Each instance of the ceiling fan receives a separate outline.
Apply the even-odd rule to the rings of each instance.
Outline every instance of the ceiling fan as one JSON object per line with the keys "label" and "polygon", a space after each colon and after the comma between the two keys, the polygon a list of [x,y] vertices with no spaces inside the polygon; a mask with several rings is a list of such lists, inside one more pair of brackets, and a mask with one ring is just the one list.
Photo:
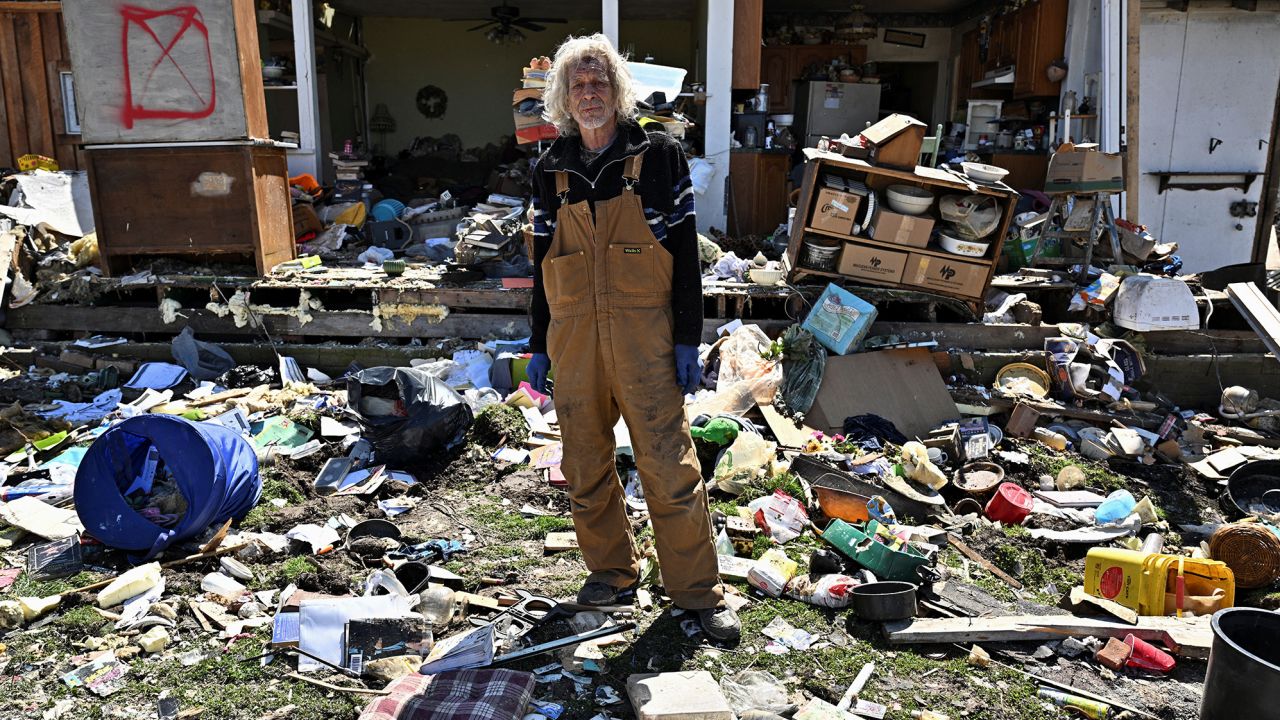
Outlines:
{"label": "ceiling fan", "polygon": [[504,0],[503,5],[491,7],[490,17],[484,18],[469,18],[461,21],[481,22],[481,24],[467,29],[470,31],[477,31],[497,25],[498,29],[507,30],[516,27],[532,31],[541,31],[547,28],[540,23],[567,23],[565,18],[556,18],[522,17],[518,7],[511,6]]}

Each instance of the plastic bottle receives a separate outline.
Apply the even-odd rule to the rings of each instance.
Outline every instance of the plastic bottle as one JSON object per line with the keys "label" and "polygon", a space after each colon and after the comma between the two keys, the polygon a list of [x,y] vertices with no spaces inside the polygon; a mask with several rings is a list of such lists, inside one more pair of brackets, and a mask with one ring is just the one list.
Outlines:
{"label": "plastic bottle", "polygon": [[1033,429],[1032,437],[1036,440],[1047,446],[1059,451],[1063,451],[1067,448],[1069,441],[1065,436],[1046,428],[1038,427]]}
{"label": "plastic bottle", "polygon": [[421,594],[421,600],[415,610],[423,615],[429,623],[438,626],[447,626],[453,618],[457,603],[455,592],[447,587],[435,586],[430,588]]}
{"label": "plastic bottle", "polygon": [[1137,501],[1127,490],[1117,490],[1110,494],[1106,499],[1097,509],[1095,517],[1097,525],[1102,525],[1122,521],[1132,513]]}
{"label": "plastic bottle", "polygon": [[136,567],[121,575],[100,591],[97,597],[99,608],[108,608],[118,605],[129,599],[143,593],[160,582],[161,572],[159,563],[155,562]]}
{"label": "plastic bottle", "polygon": [[1085,473],[1078,467],[1074,465],[1067,465],[1061,469],[1057,475],[1055,482],[1056,488],[1061,491],[1068,491],[1085,485],[1086,481]]}
{"label": "plastic bottle", "polygon": [[1056,705],[1079,709],[1084,716],[1094,720],[1107,720],[1110,716],[1111,706],[1098,701],[1063,692],[1042,687],[1038,693],[1039,697],[1046,699]]}

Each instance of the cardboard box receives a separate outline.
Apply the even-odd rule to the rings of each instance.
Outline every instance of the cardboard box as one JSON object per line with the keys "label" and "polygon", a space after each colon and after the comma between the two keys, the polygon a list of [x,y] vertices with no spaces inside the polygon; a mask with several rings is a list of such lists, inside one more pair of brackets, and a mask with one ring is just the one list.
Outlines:
{"label": "cardboard box", "polygon": [[829,284],[803,322],[802,327],[812,333],[819,343],[835,354],[843,355],[858,347],[869,331],[877,315],[877,309],[848,291],[833,284]]}
{"label": "cardboard box", "polygon": [[871,229],[871,237],[876,240],[911,247],[922,248],[927,246],[935,222],[933,218],[926,216],[909,216],[881,209],[877,212],[875,221]]}
{"label": "cardboard box", "polygon": [[911,252],[902,283],[937,291],[972,298],[983,298],[989,266]]}
{"label": "cardboard box", "polygon": [[931,429],[946,421],[957,419],[959,413],[930,351],[924,347],[863,352],[828,359],[820,387],[812,407],[805,417],[806,424],[825,433],[841,433],[846,418],[869,413],[878,415],[890,421],[909,438],[926,437]]}
{"label": "cardboard box", "polygon": [[846,235],[851,234],[857,213],[862,201],[860,196],[823,187],[818,193],[809,226],[815,229]]}
{"label": "cardboard box", "polygon": [[887,284],[897,284],[901,282],[909,257],[907,252],[896,252],[875,247],[850,243],[846,243],[839,262],[838,271],[841,275]]}
{"label": "cardboard box", "polygon": [[1078,192],[1117,192],[1124,191],[1123,156],[1115,153],[1105,153],[1097,150],[1097,144],[1082,144],[1060,150],[1051,158],[1046,177],[1045,193]]}

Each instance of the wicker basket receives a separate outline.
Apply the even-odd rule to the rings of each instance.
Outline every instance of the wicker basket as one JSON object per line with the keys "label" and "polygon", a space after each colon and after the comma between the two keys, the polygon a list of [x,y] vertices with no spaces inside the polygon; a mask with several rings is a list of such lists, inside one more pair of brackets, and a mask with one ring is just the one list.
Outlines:
{"label": "wicker basket", "polygon": [[1252,523],[1233,523],[1221,527],[1212,534],[1210,541],[1210,553],[1212,558],[1226,563],[1233,573],[1237,587],[1247,589],[1258,588],[1270,585],[1280,578],[1280,538],[1266,526]]}

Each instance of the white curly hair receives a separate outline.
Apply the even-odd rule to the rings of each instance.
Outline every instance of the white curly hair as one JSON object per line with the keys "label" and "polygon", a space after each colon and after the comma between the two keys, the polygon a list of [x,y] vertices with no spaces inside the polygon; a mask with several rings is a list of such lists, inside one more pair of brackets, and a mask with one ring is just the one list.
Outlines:
{"label": "white curly hair", "polygon": [[570,36],[556,51],[544,94],[544,118],[556,126],[561,135],[575,135],[580,132],[571,112],[570,86],[573,73],[582,62],[592,60],[599,62],[605,69],[613,88],[615,111],[619,120],[632,119],[638,114],[637,99],[631,75],[626,65],[626,61],[604,34],[598,33],[593,35],[577,37]]}

